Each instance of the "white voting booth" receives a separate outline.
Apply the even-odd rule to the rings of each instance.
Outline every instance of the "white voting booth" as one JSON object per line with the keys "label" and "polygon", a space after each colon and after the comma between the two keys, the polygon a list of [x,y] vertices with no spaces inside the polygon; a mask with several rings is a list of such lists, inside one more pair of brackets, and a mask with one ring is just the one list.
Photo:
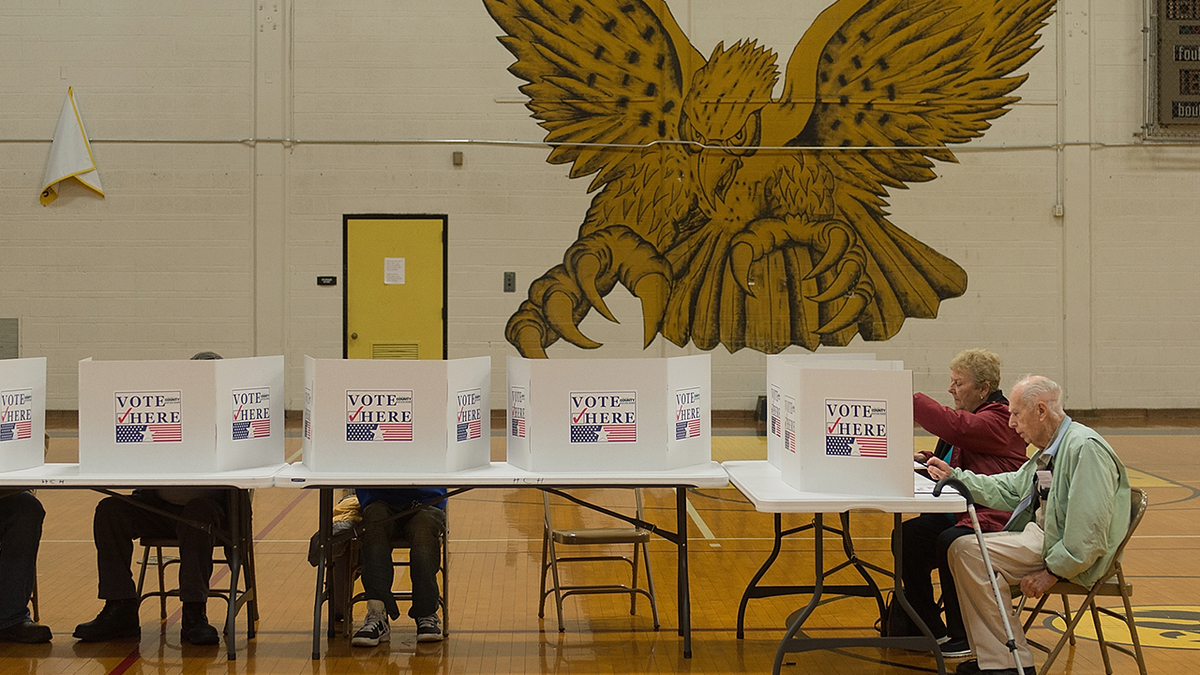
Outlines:
{"label": "white voting booth", "polygon": [[79,363],[79,464],[81,473],[208,473],[282,464],[284,460],[284,356],[269,356],[218,360],[124,361],[94,361],[88,358]]}
{"label": "white voting booth", "polygon": [[526,359],[510,356],[507,361],[507,461],[530,472],[634,472],[661,471],[711,462],[711,368],[709,354],[661,359]]}
{"label": "white voting booth", "polygon": [[482,357],[444,361],[418,360],[315,359],[305,356],[305,400],[303,438],[303,462],[310,470],[335,473],[340,471],[393,473],[412,472],[434,473],[453,472],[490,464],[490,403],[491,357]]}
{"label": "white voting booth", "polygon": [[[871,355],[864,358],[815,358],[811,356],[768,356],[768,460],[780,469],[783,481],[802,491],[912,497],[913,491],[912,375],[899,361],[875,361]],[[778,419],[772,419],[772,396],[778,401]]]}
{"label": "white voting booth", "polygon": [[39,467],[44,464],[45,407],[46,395],[46,359],[42,357],[33,358],[0,360],[0,471],[9,471]]}
{"label": "white voting booth", "polygon": [[[845,353],[826,354],[802,354],[768,355],[766,365],[767,387],[767,420],[768,462],[779,469],[783,449],[788,443],[795,444],[794,427],[790,436],[785,431],[785,402],[781,392],[782,383],[793,371],[784,369],[785,365],[800,368],[817,368],[822,366],[834,369],[848,368],[895,369],[900,367],[898,362],[877,362],[875,354]],[[789,418],[795,421],[794,399],[789,399],[786,406],[791,414]]]}

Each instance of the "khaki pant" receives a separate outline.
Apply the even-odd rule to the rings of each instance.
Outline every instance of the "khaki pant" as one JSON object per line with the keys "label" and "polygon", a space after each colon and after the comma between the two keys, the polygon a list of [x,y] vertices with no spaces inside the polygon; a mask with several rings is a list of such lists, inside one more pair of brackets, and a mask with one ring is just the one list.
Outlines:
{"label": "khaki pant", "polygon": [[[1004,626],[983,561],[982,555],[975,537],[963,537],[956,540],[949,549],[949,563],[958,593],[961,610],[969,642],[977,657],[979,667],[984,670],[1014,668],[1015,662],[1007,647]],[[1022,532],[1001,532],[984,534],[984,539],[992,565],[999,575],[998,582],[1003,600],[1008,598],[1008,586],[1017,585],[1024,576],[1045,569],[1042,557],[1043,531],[1031,521]],[[1033,659],[1019,620],[1010,616],[1010,622],[1023,668],[1033,666]]]}

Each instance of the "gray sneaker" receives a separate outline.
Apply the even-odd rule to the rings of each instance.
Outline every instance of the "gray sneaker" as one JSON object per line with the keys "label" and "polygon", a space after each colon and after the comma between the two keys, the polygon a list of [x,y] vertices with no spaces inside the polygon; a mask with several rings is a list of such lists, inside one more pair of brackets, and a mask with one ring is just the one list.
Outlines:
{"label": "gray sneaker", "polygon": [[390,627],[386,613],[369,610],[366,616],[363,625],[352,637],[351,644],[356,647],[375,647],[381,642],[390,642]]}
{"label": "gray sneaker", "polygon": [[443,640],[444,636],[438,614],[434,614],[416,619],[417,633],[417,642],[437,642]]}

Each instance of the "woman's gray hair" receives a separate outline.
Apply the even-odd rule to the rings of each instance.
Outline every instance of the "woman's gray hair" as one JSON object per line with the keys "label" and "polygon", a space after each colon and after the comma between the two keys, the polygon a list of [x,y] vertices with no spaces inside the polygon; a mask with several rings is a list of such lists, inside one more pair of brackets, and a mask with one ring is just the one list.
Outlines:
{"label": "woman's gray hair", "polygon": [[974,385],[979,386],[985,384],[989,386],[989,392],[999,391],[1000,387],[1000,371],[1001,361],[998,355],[988,350],[975,348],[965,350],[956,355],[950,364],[950,371],[958,371],[971,377]]}

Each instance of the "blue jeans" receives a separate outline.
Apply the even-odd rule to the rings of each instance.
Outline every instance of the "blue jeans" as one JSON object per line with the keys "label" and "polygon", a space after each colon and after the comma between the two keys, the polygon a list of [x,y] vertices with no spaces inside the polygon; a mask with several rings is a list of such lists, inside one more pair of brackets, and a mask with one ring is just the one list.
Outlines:
{"label": "blue jeans", "polygon": [[441,561],[441,536],[446,528],[446,515],[443,510],[432,506],[426,506],[403,518],[389,520],[393,515],[409,508],[411,504],[395,505],[379,500],[368,505],[362,512],[361,558],[362,578],[366,598],[383,602],[389,616],[394,620],[401,615],[392,593],[394,574],[391,539],[398,533],[412,545],[409,554],[413,599],[408,615],[413,619],[436,614],[439,595],[436,575]]}
{"label": "blue jeans", "polygon": [[19,624],[30,619],[28,606],[35,580],[37,556],[45,512],[39,501],[32,493],[24,492],[0,498],[0,629]]}

